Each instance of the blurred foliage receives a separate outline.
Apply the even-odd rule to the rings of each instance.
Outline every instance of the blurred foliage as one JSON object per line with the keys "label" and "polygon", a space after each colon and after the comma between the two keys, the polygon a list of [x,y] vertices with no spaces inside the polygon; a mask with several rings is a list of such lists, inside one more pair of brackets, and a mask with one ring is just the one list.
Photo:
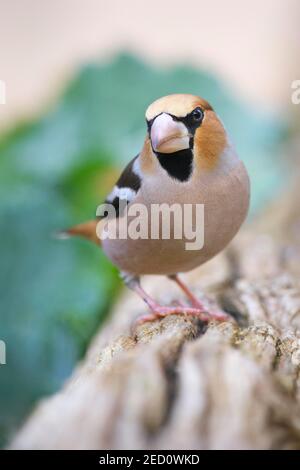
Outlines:
{"label": "blurred foliage", "polygon": [[252,212],[256,212],[281,185],[284,162],[277,157],[279,144],[284,136],[284,123],[278,119],[246,106],[240,102],[211,75],[185,66],[164,70],[153,69],[128,55],[122,55],[111,63],[84,67],[51,109],[40,119],[17,129],[4,138],[0,144],[0,230],[1,234],[0,257],[0,338],[7,343],[7,364],[0,369],[0,435],[3,443],[38,398],[56,390],[70,373],[109,307],[119,284],[116,271],[98,248],[82,240],[74,239],[64,242],[55,239],[50,235],[57,229],[94,217],[96,207],[110,188],[117,174],[116,169],[137,154],[141,147],[145,132],[144,112],[147,105],[159,96],[179,92],[198,94],[209,100],[221,116],[250,172],[252,183]]}

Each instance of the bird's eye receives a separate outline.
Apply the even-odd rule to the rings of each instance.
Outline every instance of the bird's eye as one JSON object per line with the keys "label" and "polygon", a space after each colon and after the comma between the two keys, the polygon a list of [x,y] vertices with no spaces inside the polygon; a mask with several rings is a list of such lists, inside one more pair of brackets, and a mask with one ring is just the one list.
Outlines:
{"label": "bird's eye", "polygon": [[192,115],[194,121],[197,122],[201,121],[203,118],[203,110],[202,112],[201,108],[195,108],[197,109],[193,110]]}

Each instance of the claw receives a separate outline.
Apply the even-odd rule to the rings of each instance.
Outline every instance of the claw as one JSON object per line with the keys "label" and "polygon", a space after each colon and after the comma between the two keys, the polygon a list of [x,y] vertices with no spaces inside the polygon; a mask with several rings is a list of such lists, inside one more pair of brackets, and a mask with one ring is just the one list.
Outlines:
{"label": "claw", "polygon": [[209,322],[211,318],[209,314],[200,309],[190,307],[182,306],[166,307],[168,306],[158,306],[149,314],[143,315],[135,321],[135,327],[145,323],[154,321],[165,317],[169,315],[188,315],[193,316],[199,319],[204,322]]}
{"label": "claw", "polygon": [[184,306],[180,300],[176,302],[176,305],[172,306],[162,306],[157,304],[143,289],[140,285],[138,278],[132,281],[129,286],[132,289],[141,297],[148,306],[150,310],[150,313],[141,316],[134,322],[133,327],[160,319],[169,315],[189,315],[197,318],[206,323],[212,320],[223,321],[227,321],[231,318],[224,312],[211,310],[203,305],[176,276],[172,276],[172,279],[174,279],[184,291],[187,295],[193,307]]}
{"label": "claw", "polygon": [[206,312],[210,317],[210,319],[214,319],[218,321],[226,321],[230,320],[231,317],[224,312],[212,309],[212,310],[197,298],[193,293],[182,281],[178,276],[179,275],[171,275],[173,276],[169,276],[172,280],[176,282],[179,287],[183,290],[189,299],[191,303],[191,305],[197,309],[199,309]]}

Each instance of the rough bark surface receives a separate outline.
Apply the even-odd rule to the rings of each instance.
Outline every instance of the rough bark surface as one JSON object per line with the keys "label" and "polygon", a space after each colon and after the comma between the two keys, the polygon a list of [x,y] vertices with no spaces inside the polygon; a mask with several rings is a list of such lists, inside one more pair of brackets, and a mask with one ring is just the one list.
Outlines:
{"label": "rough bark surface", "polygon": [[[146,309],[133,293],[125,292],[105,326],[94,339],[85,358],[61,391],[40,403],[11,443],[11,448],[24,449],[111,449],[115,448],[154,449],[273,449],[300,448],[300,258],[299,243],[300,211],[294,200],[296,192],[292,194],[262,217],[262,221],[245,229],[225,252],[206,265],[184,277],[198,295],[205,291],[205,298],[217,303],[233,315],[236,321],[219,324],[213,323],[206,326],[195,320],[181,316],[172,316],[151,324],[141,325],[133,335],[130,328],[134,318]],[[175,285],[162,278],[149,278],[144,281],[145,288],[164,304],[182,297]]]}

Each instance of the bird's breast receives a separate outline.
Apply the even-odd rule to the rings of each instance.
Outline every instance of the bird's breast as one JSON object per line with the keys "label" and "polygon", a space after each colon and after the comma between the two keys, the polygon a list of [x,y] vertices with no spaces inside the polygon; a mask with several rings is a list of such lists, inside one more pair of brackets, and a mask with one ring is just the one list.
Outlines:
{"label": "bird's breast", "polygon": [[[144,231],[137,233],[142,228],[133,223],[131,232],[127,230],[127,239],[107,239],[103,241],[103,248],[107,255],[121,270],[135,274],[170,274],[191,270],[207,261],[223,249],[231,240],[238,231],[248,212],[249,200],[249,180],[245,167],[239,159],[232,164],[222,166],[213,172],[205,171],[199,174],[194,174],[191,180],[187,182],[181,182],[173,180],[166,174],[162,174],[159,178],[151,176],[145,180],[133,204],[139,204],[146,209],[140,218],[141,225],[144,225]],[[181,238],[175,235],[176,228],[180,225],[180,218],[175,219],[172,210],[168,221],[168,212],[161,211],[160,224],[163,231],[163,224],[170,224],[165,229],[164,235],[168,235],[168,227],[171,235],[165,239],[161,230],[158,238],[153,238],[152,215],[153,206],[162,206],[176,206],[181,209],[183,225],[186,209],[192,213],[190,221],[194,225],[187,234],[183,228]],[[136,217],[131,217],[126,220],[121,219],[117,221],[118,228],[122,227],[124,234]],[[191,250],[191,237],[193,230],[198,241]],[[157,223],[157,207],[154,211],[156,215],[155,223]],[[136,211],[137,218],[140,214]]]}

